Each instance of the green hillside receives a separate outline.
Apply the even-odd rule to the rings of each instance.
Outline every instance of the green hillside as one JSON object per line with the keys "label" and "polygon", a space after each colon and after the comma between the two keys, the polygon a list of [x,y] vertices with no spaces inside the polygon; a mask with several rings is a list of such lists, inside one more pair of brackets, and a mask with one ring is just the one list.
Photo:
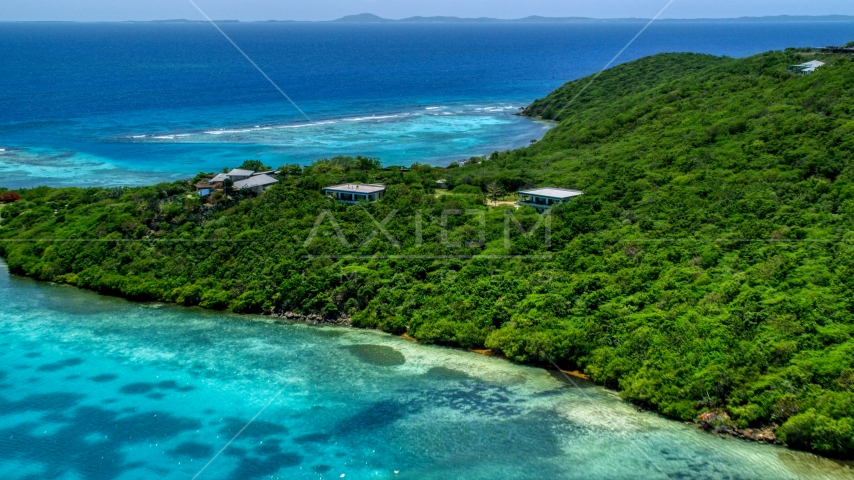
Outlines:
{"label": "green hillside", "polygon": [[[452,168],[381,169],[374,160],[341,158],[319,161],[310,167],[282,169],[281,183],[262,195],[205,206],[191,194],[187,181],[134,189],[36,189],[17,192],[22,199],[0,209],[0,251],[14,272],[137,299],[168,301],[243,312],[286,311],[351,316],[355,325],[408,334],[424,342],[494,349],[519,362],[544,363],[549,356],[565,367],[582,369],[597,382],[619,389],[624,397],[676,418],[692,419],[707,411],[726,411],[737,427],[771,427],[791,446],[854,459],[854,232],[854,56],[815,55],[799,49],[738,59],[682,54],[655,56],[613,68],[595,80],[576,80],[529,107],[525,114],[562,121],[545,138],[528,148],[495,154]],[[495,197],[532,185],[581,189],[585,195],[552,210],[549,237],[544,221],[534,235],[521,235],[512,218],[530,231],[540,217],[530,208],[486,207],[486,193]],[[347,206],[322,198],[320,187],[345,181],[389,183],[387,197],[373,205]],[[817,58],[828,63],[809,77],[787,73],[788,66]],[[438,178],[446,178],[453,191],[439,195],[433,189]],[[505,225],[510,225],[510,243],[505,243]]]}

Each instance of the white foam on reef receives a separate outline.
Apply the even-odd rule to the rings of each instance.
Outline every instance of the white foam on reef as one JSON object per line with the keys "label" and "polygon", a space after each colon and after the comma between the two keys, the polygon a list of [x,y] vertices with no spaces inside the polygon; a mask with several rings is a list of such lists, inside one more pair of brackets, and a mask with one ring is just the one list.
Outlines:
{"label": "white foam on reef", "polygon": [[[203,134],[212,135],[219,135],[238,134],[256,132],[277,129],[292,129],[312,127],[337,123],[333,121],[326,121],[322,122],[308,123],[303,124],[287,125],[261,126],[256,126],[249,128],[238,129],[240,128],[210,130],[202,132]],[[185,134],[181,135],[176,135],[176,137],[189,137],[194,136],[191,134]]]}
{"label": "white foam on reef", "polygon": [[246,152],[259,147],[257,155],[276,155],[284,158],[269,161],[277,164],[286,162],[306,164],[315,159],[343,155],[359,155],[379,158],[385,165],[408,165],[415,161],[445,166],[455,159],[487,154],[491,152],[527,146],[530,139],[542,134],[542,126],[525,118],[507,116],[509,102],[475,104],[423,105],[402,108],[397,111],[371,111],[323,119],[314,123],[301,122],[285,123],[262,123],[259,118],[246,120],[243,124],[217,125],[195,131],[171,131],[134,132],[145,135],[132,140],[123,136],[124,141],[157,144],[162,144],[165,150],[172,148],[170,144],[198,145],[192,164],[193,172],[200,169],[215,170],[222,164],[223,152]]}
{"label": "white foam on reef", "polygon": [[342,121],[350,121],[354,122],[359,121],[374,120],[378,120],[394,118],[399,118],[401,115],[386,115],[382,116],[372,116],[360,117],[346,118]]}
{"label": "white foam on reef", "polygon": [[440,112],[451,107],[443,106],[436,106],[426,107],[420,111],[346,117],[308,123],[276,125],[255,125],[251,127],[242,128],[228,127],[209,130],[193,133],[154,135],[134,135],[129,138],[138,139],[167,140],[177,140],[183,138],[195,138],[202,135],[220,136],[224,135],[231,136],[271,130],[284,130],[309,128],[332,125],[342,122],[380,122],[386,120],[395,120],[407,117],[432,116],[462,116],[477,113],[494,113],[512,109],[516,107],[501,106],[463,105],[464,109]]}
{"label": "white foam on reef", "polygon": [[[276,129],[296,129],[330,125],[336,124],[340,122],[354,122],[369,121],[386,120],[412,116],[413,112],[402,112],[393,114],[347,117],[318,121],[311,123],[288,124],[282,125],[268,125],[266,126],[256,125],[250,128],[225,128],[214,130],[205,131],[206,134],[217,135],[239,133],[246,133]],[[438,109],[447,107],[432,107],[427,110],[434,108]],[[174,135],[177,137],[189,135]],[[461,111],[455,113],[465,113]]]}
{"label": "white foam on reef", "polygon": [[338,122],[330,120],[328,121],[324,121],[312,123],[299,124],[293,125],[283,125],[272,127],[278,129],[293,129],[311,127],[334,124]]}
{"label": "white foam on reef", "polygon": [[214,135],[233,134],[236,133],[244,133],[251,132],[253,129],[223,129],[221,130],[207,131],[203,133]]}
{"label": "white foam on reef", "polygon": [[175,134],[153,135],[133,135],[128,138],[139,139],[149,138],[157,140],[172,140],[178,138],[182,138],[192,136],[188,133],[186,134]]}
{"label": "white foam on reef", "polygon": [[495,112],[501,112],[511,110],[518,110],[518,107],[513,106],[509,105],[502,106],[495,106],[479,107],[474,109],[475,111],[488,112],[494,113]]}

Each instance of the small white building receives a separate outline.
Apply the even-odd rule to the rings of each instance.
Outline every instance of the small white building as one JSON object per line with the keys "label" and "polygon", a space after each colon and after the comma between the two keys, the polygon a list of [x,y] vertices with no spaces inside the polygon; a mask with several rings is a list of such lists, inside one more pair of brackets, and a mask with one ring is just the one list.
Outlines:
{"label": "small white building", "polygon": [[521,206],[531,206],[541,213],[547,210],[552,206],[559,203],[564,203],[575,197],[582,195],[581,191],[558,188],[546,187],[548,188],[539,188],[531,190],[523,190],[518,192],[520,199],[517,203]]}
{"label": "small white building", "polygon": [[323,194],[343,203],[354,204],[361,201],[376,201],[382,198],[387,186],[380,184],[345,184],[327,187],[323,189]]}
{"label": "small white building", "polygon": [[814,61],[807,62],[803,64],[791,66],[789,71],[793,73],[797,73],[802,75],[806,75],[810,74],[814,72],[819,68],[825,65],[825,63],[817,60],[812,60]]}

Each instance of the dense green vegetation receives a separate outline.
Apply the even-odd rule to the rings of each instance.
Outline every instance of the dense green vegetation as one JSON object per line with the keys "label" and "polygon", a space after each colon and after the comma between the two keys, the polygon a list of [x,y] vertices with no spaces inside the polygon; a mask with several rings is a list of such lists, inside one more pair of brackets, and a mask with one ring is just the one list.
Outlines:
{"label": "dense green vegetation", "polygon": [[[355,325],[411,335],[425,342],[494,349],[519,362],[542,362],[547,354],[564,366],[581,368],[596,381],[619,389],[624,397],[677,418],[691,419],[706,411],[725,410],[738,427],[772,426],[789,445],[841,457],[854,457],[854,154],[854,56],[808,55],[799,49],[735,59],[686,54],[651,57],[610,69],[586,89],[589,79],[572,82],[526,109],[528,115],[562,121],[542,141],[520,150],[492,154],[456,168],[381,169],[375,160],[343,158],[320,161],[307,168],[279,168],[282,183],[256,198],[236,198],[205,207],[184,182],[132,189],[33,189],[18,192],[22,199],[1,209],[0,251],[14,272],[139,299],[153,299],[245,312],[288,310],[352,316]],[[552,209],[550,237],[543,222],[532,236],[521,235],[503,207],[486,207],[486,200],[533,184],[582,189],[586,195]],[[375,204],[348,206],[323,198],[320,187],[344,181],[389,183],[385,198]],[[817,57],[828,63],[809,77],[787,74],[788,66]],[[529,232],[540,218],[532,209],[509,210]],[[432,187],[443,177],[454,190],[438,196]],[[505,224],[510,225],[511,241],[505,245]]]}

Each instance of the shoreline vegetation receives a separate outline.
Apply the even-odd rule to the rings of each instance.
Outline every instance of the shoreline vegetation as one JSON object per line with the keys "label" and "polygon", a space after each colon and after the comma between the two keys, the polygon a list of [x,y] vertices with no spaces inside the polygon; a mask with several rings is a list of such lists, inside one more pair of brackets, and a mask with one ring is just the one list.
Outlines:
{"label": "shoreline vegetation", "polygon": [[[289,164],[276,169],[279,182],[260,195],[237,192],[202,200],[187,181],[136,188],[38,188],[22,190],[0,210],[0,251],[12,273],[68,284],[134,300],[168,302],[245,313],[264,313],[311,321],[346,320],[356,327],[378,329],[428,343],[496,353],[513,361],[543,366],[552,357],[563,371],[577,371],[644,408],[721,433],[787,445],[844,460],[854,458],[854,124],[854,56],[792,48],[741,59],[692,54],[662,54],[613,67],[582,92],[589,78],[571,82],[526,108],[523,114],[560,122],[543,139],[525,148],[480,157],[444,168],[421,165],[383,168],[377,160],[345,157],[320,160],[305,168]],[[584,195],[552,208],[545,218],[529,207],[488,206],[488,202],[537,185],[582,190]],[[346,205],[322,196],[321,188],[348,182],[385,184],[385,196],[378,202]],[[818,59],[826,64],[808,76],[790,73],[790,66]],[[449,191],[437,194],[438,179]]]}
{"label": "shoreline vegetation", "polygon": [[[776,437],[773,427],[755,428],[738,428],[734,426],[727,412],[715,411],[702,414],[690,423],[708,432],[722,436],[761,443],[781,445],[786,445]],[[353,328],[352,319],[345,315],[334,318],[326,318],[317,314],[304,315],[296,312],[281,312],[270,314],[274,322],[284,319],[288,321],[306,323],[312,325],[318,325]],[[578,370],[555,369],[552,365],[542,363],[536,366],[548,370],[557,371],[569,377],[587,382],[594,382],[591,377]],[[466,348],[468,352],[507,361],[513,361],[500,352],[493,349]],[[417,339],[403,332],[399,337],[405,340],[417,343],[422,343]]]}

